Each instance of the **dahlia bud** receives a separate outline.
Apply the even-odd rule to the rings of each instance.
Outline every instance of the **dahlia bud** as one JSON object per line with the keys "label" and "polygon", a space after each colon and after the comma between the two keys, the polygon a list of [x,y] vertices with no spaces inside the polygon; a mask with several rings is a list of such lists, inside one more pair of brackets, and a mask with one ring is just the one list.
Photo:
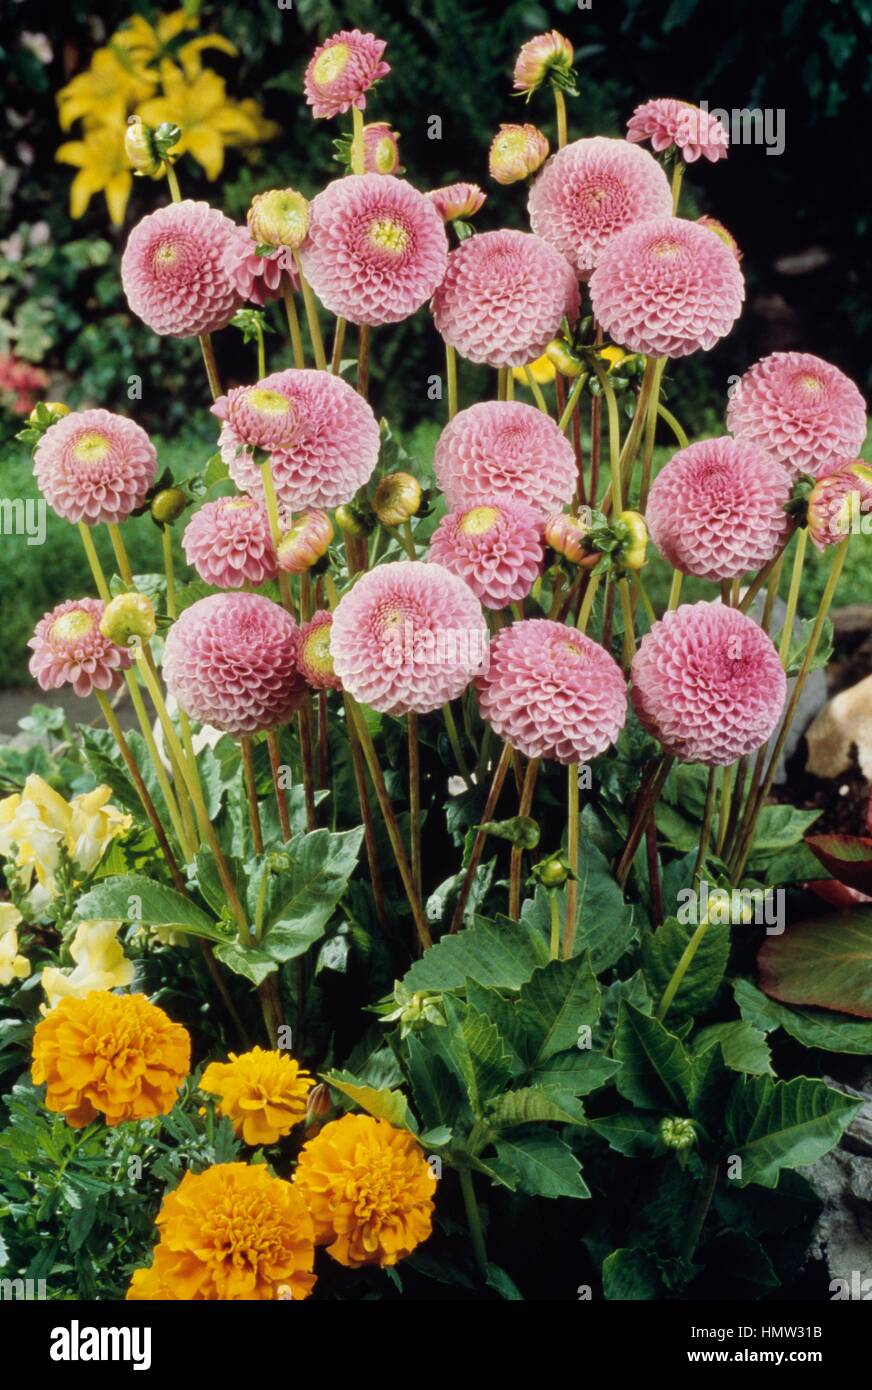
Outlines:
{"label": "dahlia bud", "polygon": [[574,564],[581,564],[590,557],[584,546],[584,540],[590,529],[580,518],[563,513],[558,513],[549,517],[544,527],[544,540],[557,554],[561,555]]}
{"label": "dahlia bud", "polygon": [[839,468],[834,474],[816,480],[808,495],[807,504],[807,521],[810,537],[817,548],[821,550],[855,532],[868,532],[872,524],[864,522],[863,515],[872,512],[872,468],[859,460]]}
{"label": "dahlia bud", "polygon": [[334,517],[338,526],[344,534],[353,538],[362,538],[368,535],[373,528],[372,520],[366,512],[356,503],[347,503],[336,507],[334,511]]}
{"label": "dahlia bud", "polygon": [[252,238],[258,245],[276,248],[285,247],[296,249],[302,245],[308,233],[309,217],[309,203],[303,195],[291,188],[270,190],[254,196],[247,215],[247,223]]}
{"label": "dahlia bud", "polygon": [[501,124],[497,134],[492,142],[489,153],[489,171],[492,178],[500,184],[508,185],[523,179],[533,173],[543,164],[549,153],[549,143],[544,134],[531,124]]}
{"label": "dahlia bud", "polygon": [[333,1111],[334,1107],[328,1086],[323,1082],[315,1085],[309,1093],[307,1100],[307,1108],[306,1117],[307,1123],[322,1120]]}
{"label": "dahlia bud", "polygon": [[366,124],[363,129],[363,172],[390,175],[394,174],[400,169],[399,138],[386,121]]}
{"label": "dahlia bud", "polygon": [[156,524],[163,526],[171,524],[182,514],[189,504],[189,499],[184,490],[178,487],[163,488],[155,494],[150,503],[150,513]]}
{"label": "dahlia bud", "polygon": [[285,572],[301,574],[309,570],[326,554],[334,534],[333,526],[328,515],[323,511],[311,509],[301,513],[296,517],[288,531],[280,539],[277,549],[277,560],[279,568]]}
{"label": "dahlia bud", "polygon": [[721,239],[734,255],[738,261],[742,261],[742,253],[735,239],[722,223],[716,219],[706,215],[697,219],[698,224],[706,227]]}
{"label": "dahlia bud", "polygon": [[427,194],[428,199],[433,203],[445,223],[473,217],[481,208],[486,200],[486,195],[477,184],[463,182],[436,189]]}
{"label": "dahlia bud", "polygon": [[166,164],[172,162],[168,151],[181,139],[181,129],[172,122],[164,122],[153,128],[135,114],[129,117],[125,140],[125,151],[135,174],[140,177],[157,177],[163,172]]}
{"label": "dahlia bud", "polygon": [[622,542],[619,553],[621,567],[630,570],[640,570],[645,565],[648,536],[648,529],[643,516],[636,511],[621,511],[614,528],[618,539]]}
{"label": "dahlia bud", "polygon": [[99,627],[101,634],[120,647],[131,646],[131,639],[140,642],[148,642],[156,632],[156,619],[153,605],[146,595],[136,592],[128,592],[117,596],[106,605]]}
{"label": "dahlia bud", "polygon": [[513,85],[516,92],[526,94],[527,99],[548,80],[551,85],[576,95],[575,76],[573,68],[574,50],[571,41],[553,30],[548,33],[537,36],[525,43],[520,50],[515,64]]}
{"label": "dahlia bud", "polygon": [[554,338],[546,347],[545,354],[560,374],[569,378],[576,378],[584,368],[584,361],[576,355],[564,339]]}
{"label": "dahlia bud", "polygon": [[27,424],[34,425],[43,423],[46,413],[52,418],[47,423],[53,423],[70,413],[70,407],[61,402],[45,401],[37,404],[27,417]]}
{"label": "dahlia bud", "polygon": [[544,354],[522,367],[512,368],[513,378],[520,383],[528,385],[528,375],[539,386],[552,383],[556,376],[555,366],[548,356]]}
{"label": "dahlia bud", "polygon": [[568,861],[566,854],[563,850],[559,850],[533,866],[531,872],[532,877],[546,888],[550,890],[562,887],[568,880],[577,878]]}
{"label": "dahlia bud", "polygon": [[689,1119],[673,1117],[663,1119],[660,1126],[661,1139],[667,1147],[679,1150],[685,1150],[693,1146],[696,1141],[696,1134],[693,1122]]}
{"label": "dahlia bud", "polygon": [[409,520],[418,512],[422,501],[422,491],[419,483],[413,475],[403,472],[397,472],[384,477],[377,486],[373,503],[373,509],[380,522],[387,527],[397,527]]}

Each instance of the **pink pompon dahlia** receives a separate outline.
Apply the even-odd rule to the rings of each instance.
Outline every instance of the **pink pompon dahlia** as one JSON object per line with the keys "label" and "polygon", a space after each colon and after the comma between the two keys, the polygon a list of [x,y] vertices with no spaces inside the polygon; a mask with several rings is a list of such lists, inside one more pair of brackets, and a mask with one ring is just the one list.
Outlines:
{"label": "pink pompon dahlia", "polygon": [[668,178],[650,153],[623,140],[595,136],[569,143],[549,160],[529,191],[528,208],[533,230],[563,254],[582,276],[594,268],[603,249],[618,232],[640,220],[672,214],[672,194]]}
{"label": "pink pompon dahlia", "polygon": [[566,765],[587,761],[601,754],[616,740],[626,720],[627,702],[626,684],[620,668],[604,648],[572,628],[550,620],[536,619],[517,622],[499,632],[490,645],[488,671],[476,680],[481,715],[501,738],[530,758],[545,758]]}
{"label": "pink pompon dahlia", "polygon": [[120,673],[131,665],[132,657],[130,653],[107,638],[100,632],[100,624],[104,611],[104,602],[91,597],[78,600],[68,600],[55,607],[40,620],[28,644],[34,651],[29,663],[29,670],[42,690],[55,690],[69,683],[78,696],[87,697],[93,690],[112,691],[120,684]]}
{"label": "pink pompon dahlia", "polygon": [[466,583],[439,565],[414,561],[402,561],[383,565],[362,575],[343,597],[334,612],[330,644],[335,672],[353,698],[384,714],[430,713],[461,694],[486,660],[488,632],[479,601]]}
{"label": "pink pompon dahlia", "polygon": [[334,669],[331,647],[331,638],[333,615],[329,610],[318,610],[308,622],[301,627],[298,661],[299,670],[309,685],[318,690],[341,689],[342,683]]}
{"label": "pink pompon dahlia", "polygon": [[650,139],[652,147],[658,153],[675,146],[685,162],[692,163],[702,156],[713,162],[728,156],[729,138],[727,129],[718,118],[694,105],[676,99],[665,98],[651,100],[638,106],[628,122],[627,140],[636,143]]}
{"label": "pink pompon dahlia", "polygon": [[[252,388],[240,388],[249,395],[237,405],[232,393],[216,402],[212,410],[224,422],[219,439],[221,453],[237,486],[254,496],[262,497],[261,470],[251,453],[251,446],[267,449],[279,501],[293,512],[306,508],[330,508],[348,501],[369,479],[376,466],[380,445],[380,429],[370,406],[347,382],[324,371],[290,369],[269,376]],[[268,441],[260,426],[271,432],[270,417],[276,423],[276,433]],[[279,406],[284,399],[287,411]]]}
{"label": "pink pompon dahlia", "polygon": [[363,131],[363,172],[385,176],[397,173],[400,167],[399,136],[386,121],[365,124]]}
{"label": "pink pompon dahlia", "polygon": [[121,262],[122,283],[130,309],[157,334],[184,337],[207,334],[225,327],[241,304],[242,298],[224,266],[224,254],[237,232],[234,222],[204,202],[184,201],[163,206],[145,217],[132,229]]}
{"label": "pink pompon dahlia", "polygon": [[603,250],[590,282],[591,305],[598,321],[613,340],[632,351],[658,357],[683,357],[700,349],[708,350],[729,332],[740,313],[745,292],[744,279],[734,254],[719,237],[696,223],[669,216],[638,223],[618,234]]}
{"label": "pink pompon dahlia", "polygon": [[332,182],[312,200],[309,236],[300,252],[304,273],[327,310],[354,323],[376,326],[405,320],[427,301],[444,277],[448,258],[448,243],[442,218],[428,198],[402,179],[378,174],[349,175]]}
{"label": "pink pompon dahlia", "polygon": [[166,640],[163,669],[167,690],[190,717],[230,734],[247,735],[286,723],[297,707],[306,688],[297,668],[299,633],[293,617],[277,604],[254,593],[212,594],[185,609],[170,630]]}
{"label": "pink pompon dahlia", "polygon": [[298,288],[298,279],[291,250],[285,247],[277,248],[268,255],[258,255],[256,245],[247,227],[235,226],[233,235],[228,238],[222,261],[223,269],[241,299],[259,306],[281,297],[285,290]]}
{"label": "pink pompon dahlia", "polygon": [[866,404],[856,385],[836,367],[809,353],[775,352],[753,365],[731,390],[727,411],[727,429],[736,437],[748,439],[774,452],[795,475],[802,472],[822,477],[857,457],[866,436]]}
{"label": "pink pompon dahlia", "polygon": [[226,497],[204,504],[194,513],[187,525],[182,538],[182,544],[187,560],[204,582],[223,589],[240,589],[247,582],[255,586],[276,577],[277,569],[268,516],[263,505],[249,497]]}
{"label": "pink pompon dahlia", "polygon": [[559,329],[564,315],[573,327],[579,313],[579,286],[568,260],[539,236],[506,229],[472,236],[451,252],[445,277],[433,297],[432,307],[435,325],[446,342],[469,360],[494,366],[522,366],[538,358]]}
{"label": "pink pompon dahlia", "polygon": [[486,607],[497,610],[526,597],[541,572],[544,558],[542,513],[538,510],[512,498],[491,496],[478,499],[474,504],[461,507],[447,513],[440,523],[431,540],[427,558],[462,578]]}
{"label": "pink pompon dahlia", "polygon": [[442,432],[436,446],[433,464],[438,483],[451,508],[473,504],[479,496],[507,494],[537,509],[545,515],[559,509],[572,498],[577,481],[574,449],[552,419],[534,407],[518,402],[480,402],[458,413]]}
{"label": "pink pompon dahlia", "polygon": [[332,36],[316,49],[306,69],[304,83],[307,104],[313,108],[313,117],[330,118],[346,112],[353,107],[362,110],[366,107],[366,93],[372,85],[390,72],[390,66],[382,57],[387,43],[371,34],[354,29],[341,31]]}
{"label": "pink pompon dahlia", "polygon": [[122,522],[143,504],[155,480],[158,462],[156,451],[145,431],[131,420],[99,408],[68,414],[49,427],[39,440],[34,453],[34,473],[38,486],[54,511],[66,521],[91,525]]}
{"label": "pink pompon dahlia", "polygon": [[650,491],[645,516],[652,540],[671,565],[684,573],[715,581],[735,578],[768,564],[787,541],[792,525],[784,509],[791,493],[791,477],[785,466],[759,446],[725,437],[701,441],[677,452],[660,472]]}
{"label": "pink pompon dahlia", "polygon": [[772,734],[780,718],[786,693],[786,678],[773,642],[751,617],[717,602],[703,601],[666,612],[643,638],[632,665],[633,705],[641,724],[660,741],[665,751],[685,762],[724,767],[762,746]]}
{"label": "pink pompon dahlia", "polygon": [[436,208],[445,223],[460,219],[465,220],[473,217],[483,206],[487,196],[478,185],[466,182],[460,182],[431,191],[426,195]]}
{"label": "pink pompon dahlia", "polygon": [[835,473],[818,479],[808,497],[808,529],[811,540],[819,550],[843,540],[854,531],[868,532],[868,524],[865,520],[865,515],[872,512],[872,467],[858,460],[839,468]]}

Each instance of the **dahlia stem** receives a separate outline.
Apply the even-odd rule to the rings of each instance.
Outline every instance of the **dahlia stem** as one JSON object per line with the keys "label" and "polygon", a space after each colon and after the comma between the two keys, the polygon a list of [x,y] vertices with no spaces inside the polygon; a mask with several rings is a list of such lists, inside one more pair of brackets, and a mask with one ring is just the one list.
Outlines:
{"label": "dahlia stem", "polygon": [[308,695],[303,700],[297,712],[297,720],[303,778],[307,831],[311,832],[315,827],[314,777],[313,770],[311,712],[311,706]]}
{"label": "dahlia stem", "polygon": [[482,1281],[486,1283],[488,1276],[488,1259],[481,1220],[475,1196],[472,1171],[467,1168],[460,1168],[459,1173],[460,1185],[476,1264]]}
{"label": "dahlia stem", "polygon": [[111,598],[110,592],[94,544],[90,529],[85,523],[80,521],[78,527],[80,537],[99,596],[107,604]]}
{"label": "dahlia stem", "polygon": [[542,391],[538,383],[534,379],[529,366],[525,365],[524,370],[526,382],[536,402],[538,409],[543,413],[550,416],[550,412]]}
{"label": "dahlia stem", "polygon": [[555,106],[557,130],[557,141],[559,150],[566,145],[568,136],[566,104],[564,94],[557,86],[553,87]]}
{"label": "dahlia stem", "polygon": [[673,574],[667,606],[667,612],[678,608],[683,579],[683,571],[675,570]]}
{"label": "dahlia stem", "polygon": [[383,885],[372,811],[366,784],[365,763],[353,719],[346,705],[347,726],[356,788],[364,829],[364,837],[376,916],[378,922],[383,932],[388,933],[389,920],[385,902]]}
{"label": "dahlia stem", "polygon": [[118,568],[119,575],[125,584],[133,585],[133,576],[127,552],[119,529],[117,524],[107,523],[107,528]]}
{"label": "dahlia stem", "polygon": [[208,380],[210,392],[214,401],[223,393],[214,352],[211,334],[200,335],[199,340]]}
{"label": "dahlia stem", "polygon": [[165,171],[172,202],[180,202],[182,197],[178,179],[172,164],[167,162],[165,165]]}
{"label": "dahlia stem", "polygon": [[663,924],[664,918],[656,824],[653,819],[648,822],[645,833],[646,853],[649,881],[652,920],[656,928]]}
{"label": "dahlia stem", "polygon": [[368,400],[369,378],[369,370],[371,331],[368,325],[360,324],[358,328],[358,353],[357,376],[357,390],[364,400]]}
{"label": "dahlia stem", "polygon": [[681,190],[685,167],[682,159],[676,154],[672,180],[673,215],[676,215],[679,203]]}
{"label": "dahlia stem", "polygon": [[448,416],[449,422],[454,419],[457,412],[458,402],[458,389],[457,356],[455,348],[446,343],[446,366],[448,401]]}
{"label": "dahlia stem", "polygon": [[292,837],[292,831],[290,823],[287,800],[285,789],[281,784],[281,756],[276,732],[273,728],[267,734],[267,745],[276,799],[279,821],[283,843],[287,843]]}
{"label": "dahlia stem", "polygon": [[697,926],[674,969],[661,998],[655,1010],[654,1017],[661,1021],[666,1017],[684,978],[706,934],[709,925],[708,910],[702,920]]}
{"label": "dahlia stem", "polygon": [[682,426],[673,414],[659,401],[656,409],[658,414],[672,431],[678,443],[681,448],[686,448],[689,442],[688,437]]}
{"label": "dahlia stem", "polygon": [[726,841],[729,823],[733,785],[733,776],[735,769],[735,764],[724,766],[722,774],[721,797],[716,845],[717,856],[722,856],[723,851]]}
{"label": "dahlia stem", "polygon": [[151,725],[135,675],[130,671],[125,671],[124,678],[145,744],[153,765],[160,789],[163,795],[174,832],[186,862],[192,862],[196,851],[196,837],[192,825],[188,825],[184,813],[183,786],[177,801],[155,741]]}
{"label": "dahlia stem", "polygon": [[644,611],[650,623],[652,624],[657,621],[657,615],[649,596],[638,572],[630,574],[631,586],[635,595],[641,602]]}
{"label": "dahlia stem", "polygon": [[[628,495],[631,486],[634,465],[643,426],[648,417],[649,403],[652,397],[659,362],[666,359],[647,358],[646,365],[634,413],[620,457],[621,483],[623,494]],[[613,511],[619,512],[616,497]]]}
{"label": "dahlia stem", "polygon": [[255,854],[259,855],[263,853],[264,845],[258,803],[252,749],[250,736],[242,736],[240,740],[243,775],[252,840]]}
{"label": "dahlia stem", "polygon": [[783,550],[760,570],[737,606],[741,612],[748,613],[762,587],[767,583],[777,566],[780,574],[780,568],[783,563]]}
{"label": "dahlia stem", "polygon": [[591,400],[590,423],[591,434],[590,457],[590,473],[588,495],[592,503],[595,503],[598,492],[601,452],[602,416],[601,399],[593,396]]}
{"label": "dahlia stem", "polygon": [[627,578],[623,575],[617,582],[621,606],[623,625],[623,664],[625,673],[629,673],[635,654],[636,645],[634,628],[633,603]]}
{"label": "dahlia stem", "polygon": [[[579,800],[579,764],[569,764],[567,771],[567,856],[570,872],[567,882],[566,905],[566,920],[563,941],[563,957],[568,960],[572,955],[576,926],[578,890],[580,813]],[[552,959],[556,958],[557,954],[552,915]],[[557,901],[552,893],[552,907]]]}
{"label": "dahlia stem", "polygon": [[624,887],[639,845],[644,834],[674,760],[670,755],[664,753],[650,762],[642,778],[634,807],[625,847],[617,865],[615,876],[620,888]]}
{"label": "dahlia stem", "polygon": [[347,321],[344,317],[337,317],[336,321],[330,367],[331,374],[339,375],[341,367],[342,355],[345,341]]}
{"label": "dahlia stem", "polygon": [[175,887],[180,892],[187,895],[187,887],[171,848],[162,824],[117,717],[110,702],[102,690],[95,689],[94,693],[106,723],[113,735],[168,867]]}
{"label": "dahlia stem", "polygon": [[[509,908],[508,916],[516,920],[520,915],[521,874],[523,851],[521,847],[513,845],[510,858]],[[526,771],[519,804],[519,817],[528,817],[531,809],[540,759],[529,759]]]}
{"label": "dahlia stem", "polygon": [[295,249],[293,253],[294,258],[304,303],[312,346],[317,369],[324,370],[327,366],[326,358],[317,310],[317,306],[314,295],[304,275],[299,252]]}
{"label": "dahlia stem", "polygon": [[422,894],[421,827],[420,758],[418,738],[418,717],[413,711],[407,715],[407,740],[409,767],[410,841],[411,853],[411,868],[416,890],[420,899]]}
{"label": "dahlia stem", "polygon": [[589,373],[580,373],[575,380],[567,398],[565,406],[558,422],[558,428],[564,434],[572,418],[573,413],[582,391],[589,377]]}
{"label": "dahlia stem", "polygon": [[807,527],[800,527],[797,534],[792,573],[779,649],[779,654],[782,665],[786,671],[788,665],[803,569],[807,545],[808,533]]}
{"label": "dahlia stem", "polygon": [[713,765],[709,770],[707,782],[707,787],[697,853],[692,876],[692,882],[694,889],[700,880],[710,848],[711,834],[716,801],[717,783],[717,769]]}
{"label": "dahlia stem", "polygon": [[580,608],[576,625],[578,631],[584,633],[587,629],[595,598],[601,583],[601,575],[593,575],[589,579],[587,588]]}
{"label": "dahlia stem", "polygon": [[258,380],[263,380],[267,373],[265,338],[262,321],[258,317],[254,321],[257,352],[258,374]]}
{"label": "dahlia stem", "polygon": [[277,971],[267,976],[257,988],[257,992],[269,1046],[272,1051],[277,1045],[280,1034],[279,1030],[283,1025],[283,1013],[278,975]]}
{"label": "dahlia stem", "polygon": [[[281,534],[281,524],[277,497],[270,459],[266,458],[260,466],[261,478],[273,547],[277,557]],[[279,590],[283,605],[287,612],[293,615],[293,602],[287,574],[279,567],[278,572]]]}
{"label": "dahlia stem", "polygon": [[481,859],[488,833],[480,828],[492,819],[512,760],[513,751],[509,745],[505,744],[496,768],[482,815],[482,820],[474,838],[466,870],[452,917],[449,933],[456,933],[462,925],[465,908],[471,891],[476,870]]}
{"label": "dahlia stem", "polygon": [[161,528],[162,548],[166,581],[166,602],[167,614],[170,619],[175,619],[177,614],[174,572],[174,562],[172,546],[172,530],[167,524]]}
{"label": "dahlia stem", "polygon": [[417,560],[417,554],[410,520],[406,520],[399,529],[400,538],[406,552],[412,560]]}
{"label": "dahlia stem", "polygon": [[505,401],[507,398],[507,381],[508,369],[500,366],[497,370],[497,391],[498,401]]}
{"label": "dahlia stem", "polygon": [[615,393],[607,373],[593,356],[592,363],[606,400],[609,430],[610,482],[598,510],[607,511],[610,498],[613,511],[620,513],[623,508],[620,443],[620,428],[618,407]]}
{"label": "dahlia stem", "polygon": [[328,719],[329,712],[328,697],[328,691],[321,689],[318,696],[318,722],[317,733],[318,755],[318,785],[321,790],[329,787],[329,752]]}
{"label": "dahlia stem", "polygon": [[514,377],[514,373],[513,369],[506,369],[505,388],[505,397],[506,401],[513,401],[515,398]]}
{"label": "dahlia stem", "polygon": [[352,174],[361,175],[365,173],[364,130],[364,119],[362,110],[352,106],[353,132],[350,153],[350,168]]}
{"label": "dahlia stem", "polygon": [[305,368],[305,356],[300,323],[292,286],[289,284],[285,284],[282,295],[293,354],[295,368],[300,370]]}
{"label": "dahlia stem", "polygon": [[641,478],[639,510],[644,512],[649,492],[659,403],[659,395],[663,373],[667,362],[666,358],[655,359],[652,380],[651,392],[648,402]]}
{"label": "dahlia stem", "polygon": [[457,769],[469,789],[472,785],[469,768],[464,755],[456,723],[450,702],[446,702],[443,706],[443,713],[446,730],[449,742],[455,761]]}
{"label": "dahlia stem", "polygon": [[555,889],[548,890],[549,900],[550,926],[550,943],[549,956],[552,961],[558,959],[560,954],[560,922],[559,909]]}

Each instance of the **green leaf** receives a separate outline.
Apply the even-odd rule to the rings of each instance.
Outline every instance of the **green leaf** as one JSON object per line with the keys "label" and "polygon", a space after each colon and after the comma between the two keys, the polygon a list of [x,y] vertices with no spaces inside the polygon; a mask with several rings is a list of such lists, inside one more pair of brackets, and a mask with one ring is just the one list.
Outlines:
{"label": "green leaf", "polygon": [[522,1124],[553,1121],[558,1123],[581,1124],[584,1118],[583,1111],[578,1101],[568,1094],[558,1099],[559,1092],[550,1092],[534,1086],[505,1092],[489,1104],[487,1112],[487,1123],[495,1127],[508,1128]]}
{"label": "green leaf", "polygon": [[256,986],[260,985],[268,976],[278,970],[278,963],[267,951],[256,945],[243,946],[240,942],[225,939],[215,949],[215,956],[233,972],[247,979]]}
{"label": "green leaf", "polygon": [[661,1117],[649,1111],[638,1111],[634,1110],[588,1120],[589,1127],[608,1142],[611,1148],[627,1157],[653,1157],[664,1152],[665,1148],[660,1133]]}
{"label": "green leaf", "polygon": [[525,922],[515,922],[508,918],[487,919],[478,917],[472,926],[444,937],[411,967],[402,981],[410,991],[432,990],[439,991],[461,988],[468,978],[481,985],[507,989],[519,989],[531,976],[536,968],[548,961],[548,948],[544,939]]}
{"label": "green leaf", "polygon": [[[857,836],[831,834],[807,837],[806,845],[816,859],[838,881],[868,895],[872,895],[872,839]],[[807,877],[814,878],[816,874],[812,873]]]}
{"label": "green leaf", "polygon": [[427,1130],[444,1128],[450,1130],[468,1108],[462,1089],[462,1081],[453,1064],[453,1059],[447,1059],[441,1052],[448,1044],[442,1036],[447,1030],[431,1028],[419,1036],[411,1035],[405,1039],[403,1045],[406,1054],[408,1074],[415,1106],[423,1124]]}
{"label": "green leaf", "polygon": [[190,900],[174,890],[144,876],[131,874],[103,881],[79,899],[74,916],[76,920],[105,919],[144,924],[148,926],[172,928],[217,942],[227,942],[227,933]]}
{"label": "green leaf", "polygon": [[[252,921],[256,921],[259,896],[265,873],[262,948],[275,961],[283,963],[302,954],[322,936],[355,868],[363,836],[363,827],[335,834],[323,828],[295,837],[278,852],[261,857],[249,883],[248,908]],[[278,862],[282,866],[278,872],[273,869]]]}
{"label": "green leaf", "polygon": [[362,1083],[352,1073],[344,1071],[332,1071],[322,1076],[322,1080],[349,1098],[361,1109],[378,1119],[385,1119],[394,1125],[416,1133],[418,1128],[405,1096],[399,1090],[373,1087]]}
{"label": "green leaf", "polygon": [[464,1081],[474,1116],[481,1115],[486,1103],[506,1086],[512,1075],[511,1059],[504,1046],[497,1028],[487,1017],[449,995],[443,1000],[449,1032],[451,1054]]}
{"label": "green leaf", "polygon": [[697,1033],[693,1040],[692,1051],[694,1058],[720,1044],[725,1064],[732,1070],[754,1075],[771,1075],[771,1056],[765,1037],[765,1031],[761,1031],[745,1019],[711,1025]]}
{"label": "green leaf", "polygon": [[528,1077],[529,1084],[582,1096],[597,1090],[611,1080],[619,1068],[619,1064],[604,1054],[593,1050],[575,1048],[552,1057],[542,1065],[535,1067]]}
{"label": "green leaf", "polygon": [[864,1056],[872,1052],[872,1022],[844,1017],[828,1011],[809,1008],[791,1008],[781,1004],[762,993],[749,981],[740,978],[734,984],[734,996],[744,1018],[766,1033],[779,1026],[804,1047]]}
{"label": "green leaf", "polygon": [[742,1159],[741,1173],[732,1179],[741,1188],[752,1182],[765,1187],[776,1187],[781,1169],[808,1166],[833,1148],[863,1103],[829,1087],[822,1081],[801,1077],[788,1082],[774,1081],[767,1076],[737,1080],[730,1097],[725,1116],[727,1150]]}
{"label": "green leaf", "polygon": [[[633,907],[625,902],[623,895],[612,874],[607,859],[588,834],[589,823],[582,818],[584,830],[580,855],[575,934],[573,948],[573,955],[589,953],[593,972],[598,975],[618,961],[632,941],[635,933]],[[550,904],[548,890],[538,884],[533,898],[525,900],[520,918],[539,931],[546,942],[550,939]],[[560,922],[566,921],[566,887],[556,890]]]}
{"label": "green leaf", "polygon": [[[792,634],[786,666],[786,673],[789,677],[798,675],[807,650],[816,618],[800,620],[800,634],[798,638]],[[834,625],[828,616],[824,622],[816,649],[808,668],[809,672],[823,668],[828,664],[832,656],[834,647]],[[773,640],[780,651],[780,634]]]}
{"label": "green leaf", "polygon": [[656,1264],[652,1258],[640,1250],[623,1248],[613,1251],[602,1264],[603,1294],[608,1301],[651,1301],[662,1297],[664,1292]]}
{"label": "green leaf", "polygon": [[562,1197],[585,1198],[591,1195],[582,1177],[580,1164],[571,1150],[556,1134],[550,1131],[541,1131],[510,1139],[502,1138],[496,1144],[497,1161],[499,1166],[514,1172],[521,1188],[530,1195],[552,1198]]}
{"label": "green leaf", "polygon": [[530,1065],[539,1066],[556,1054],[578,1045],[580,1027],[587,1025],[592,1029],[600,1015],[601,995],[587,956],[564,961],[554,960],[536,970],[520,991],[519,1009]]}
{"label": "green leaf", "polygon": [[692,1075],[690,1061],[679,1039],[669,1032],[661,1022],[644,1014],[629,1004],[623,1003],[620,1008],[614,1043],[614,1056],[622,1066],[616,1082],[619,1091],[627,1100],[643,1109],[652,1109],[680,1115],[686,1111],[692,1088]]}
{"label": "green leaf", "polygon": [[[698,1016],[712,1003],[724,978],[730,951],[730,925],[713,922],[706,927],[699,946],[671,1004],[667,1016],[674,1022],[689,1015]],[[646,983],[654,999],[661,998],[682,956],[697,928],[693,923],[683,923],[671,916],[654,932],[645,934],[642,945],[642,965]]]}
{"label": "green leaf", "polygon": [[860,906],[845,912],[829,913],[794,924],[782,936],[771,936],[763,944],[758,955],[760,983],[765,993],[784,1003],[822,1007],[868,1019],[872,1018],[872,908]]}
{"label": "green leaf", "polygon": [[488,1286],[498,1293],[501,1298],[507,1301],[524,1301],[523,1296],[509,1275],[499,1266],[489,1263],[487,1267],[487,1275],[486,1282]]}
{"label": "green leaf", "polygon": [[783,850],[800,842],[804,837],[808,829],[821,815],[821,811],[805,811],[787,804],[764,806],[758,819],[751,856],[752,860],[764,855]]}

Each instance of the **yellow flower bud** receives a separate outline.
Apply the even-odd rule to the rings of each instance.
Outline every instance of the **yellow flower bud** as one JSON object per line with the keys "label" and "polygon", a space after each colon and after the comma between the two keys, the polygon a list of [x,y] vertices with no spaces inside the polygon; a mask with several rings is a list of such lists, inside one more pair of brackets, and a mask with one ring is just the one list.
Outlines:
{"label": "yellow flower bud", "polygon": [[419,483],[410,473],[398,472],[383,478],[377,487],[373,503],[373,509],[380,522],[387,527],[396,527],[401,525],[417,513],[422,501],[422,491]]}
{"label": "yellow flower bud", "polygon": [[151,516],[156,523],[162,526],[170,524],[180,516],[189,504],[189,500],[186,494],[181,488],[173,487],[159,490],[152,499],[150,505]]}
{"label": "yellow flower bud", "polygon": [[299,248],[307,237],[309,221],[309,205],[307,199],[297,191],[287,188],[270,190],[255,196],[247,215],[248,227],[253,239],[260,245],[279,247]]}
{"label": "yellow flower bud", "polygon": [[325,555],[333,538],[334,532],[329,516],[323,511],[312,509],[301,513],[282,537],[277,548],[278,567],[285,572],[301,574],[307,571]]}
{"label": "yellow flower bud", "polygon": [[153,605],[146,595],[136,592],[132,592],[118,595],[107,604],[100,625],[100,632],[116,645],[124,647],[130,645],[132,638],[147,643],[156,631],[156,619]]}
{"label": "yellow flower bud", "polygon": [[138,116],[132,114],[128,120],[124,143],[127,157],[135,173],[141,176],[153,177],[159,174],[163,167],[163,161],[158,155],[155,145],[153,129]]}
{"label": "yellow flower bud", "polygon": [[547,345],[545,355],[553,364],[557,371],[569,378],[576,378],[582,372],[584,364],[582,360],[574,354],[565,340],[556,337]]}

